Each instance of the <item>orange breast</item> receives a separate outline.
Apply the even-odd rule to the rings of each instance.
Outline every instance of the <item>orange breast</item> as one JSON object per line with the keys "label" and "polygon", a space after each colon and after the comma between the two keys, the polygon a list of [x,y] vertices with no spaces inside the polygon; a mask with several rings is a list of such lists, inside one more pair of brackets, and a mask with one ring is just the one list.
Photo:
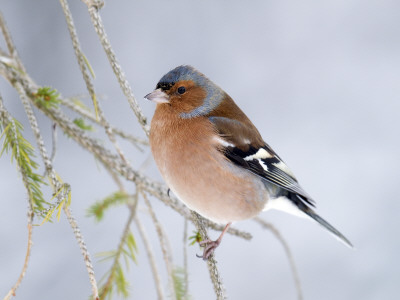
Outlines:
{"label": "orange breast", "polygon": [[220,223],[224,223],[246,219],[255,216],[263,209],[268,197],[263,184],[256,176],[230,163],[218,149],[218,145],[215,139],[216,134],[211,123],[206,118],[200,117],[188,120],[179,118],[173,111],[168,109],[168,105],[158,105],[151,124],[150,143],[154,158],[161,174],[169,187],[177,196],[183,202],[191,209],[209,219]]}

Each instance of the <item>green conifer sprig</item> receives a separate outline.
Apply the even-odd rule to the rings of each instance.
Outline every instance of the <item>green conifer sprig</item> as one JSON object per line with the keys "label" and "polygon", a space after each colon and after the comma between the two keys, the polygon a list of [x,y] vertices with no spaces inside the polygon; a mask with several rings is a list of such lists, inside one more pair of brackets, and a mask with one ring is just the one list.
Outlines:
{"label": "green conifer sprig", "polygon": [[35,155],[34,148],[22,135],[23,128],[22,124],[13,118],[9,120],[5,117],[0,124],[0,130],[2,130],[0,140],[4,137],[2,148],[0,154],[0,158],[4,152],[11,153],[11,162],[16,161],[17,166],[26,177],[27,179],[27,186],[29,197],[32,200],[34,212],[39,213],[44,209],[44,205],[49,203],[44,200],[42,191],[41,190],[41,185],[45,185],[43,177],[34,171],[38,169],[38,165],[34,160]]}
{"label": "green conifer sprig", "polygon": [[185,277],[185,271],[183,268],[179,267],[175,267],[172,274],[175,292],[176,298],[178,300],[189,300],[190,298],[187,291],[188,287],[186,286]]}
{"label": "green conifer sprig", "polygon": [[86,124],[84,119],[82,118],[77,118],[75,119],[74,119],[73,123],[83,130],[90,131],[94,131],[94,129],[92,125]]}
{"label": "green conifer sprig", "polygon": [[121,255],[124,261],[126,269],[129,269],[130,260],[137,264],[137,257],[136,259],[137,250],[137,246],[136,241],[132,233],[130,230],[124,241],[123,245],[119,250],[121,251],[115,250],[99,253],[95,256],[103,258],[100,261],[104,261],[112,259],[114,262],[112,267],[103,277],[100,281],[102,283],[99,294],[101,299],[111,299],[114,291],[119,295],[125,298],[129,298],[130,284],[126,278],[123,267],[121,263]]}
{"label": "green conifer sprig", "polygon": [[128,203],[132,198],[131,196],[125,193],[118,191],[101,200],[97,202],[90,206],[87,212],[88,216],[91,216],[95,217],[97,221],[101,221],[104,215],[104,212],[110,207]]}
{"label": "green conifer sprig", "polygon": [[43,220],[41,224],[39,225],[41,225],[47,222],[50,222],[54,212],[57,211],[57,221],[59,221],[60,220],[61,212],[64,207],[69,207],[71,203],[72,196],[71,195],[71,189],[70,185],[66,183],[62,183],[62,182],[61,178],[57,175],[56,175],[58,179],[62,184],[60,188],[53,195],[52,200],[56,198],[58,199],[55,203],[51,204],[45,209],[41,212],[42,217],[43,215]]}
{"label": "green conifer sprig", "polygon": [[49,108],[57,108],[60,102],[59,97],[60,96],[56,89],[52,89],[51,87],[40,87],[33,95],[34,100],[40,105],[48,109]]}
{"label": "green conifer sprig", "polygon": [[192,241],[188,244],[191,246],[195,244],[196,243],[200,243],[202,240],[200,233],[197,231],[193,231],[194,235],[193,235],[189,237],[189,242],[190,240]]}

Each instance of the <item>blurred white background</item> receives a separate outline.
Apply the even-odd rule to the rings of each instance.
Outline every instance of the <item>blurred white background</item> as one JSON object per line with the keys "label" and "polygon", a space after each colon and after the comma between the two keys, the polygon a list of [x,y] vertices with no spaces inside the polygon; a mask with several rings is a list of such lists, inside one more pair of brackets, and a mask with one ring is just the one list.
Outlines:
{"label": "blurred white background", "polygon": [[[300,276],[305,299],[397,299],[400,293],[399,236],[400,220],[398,195],[400,160],[400,2],[387,0],[371,1],[350,0],[322,1],[136,1],[107,1],[101,13],[110,40],[146,116],[151,119],[155,106],[142,98],[145,94],[152,91],[160,77],[177,65],[192,64],[227,91],[258,127],[264,138],[293,170],[303,187],[316,199],[319,214],[340,230],[354,243],[356,251],[349,250],[316,224],[278,212],[264,213],[263,217],[278,228],[291,246]],[[64,97],[87,93],[76,62],[62,11],[58,1],[42,0],[31,1],[1,0],[0,7],[29,73],[38,84],[56,87]],[[289,266],[282,247],[270,232],[261,230],[252,220],[235,225],[254,234],[251,243],[228,235],[216,253],[229,299],[297,299]],[[34,228],[32,256],[26,277],[17,292],[17,299],[88,299],[90,287],[80,252],[66,219],[62,216],[61,221]],[[91,254],[116,248],[127,217],[127,211],[123,206],[108,211],[103,222],[97,223],[85,215],[89,205],[116,190],[116,186],[90,155],[60,132],[55,168],[61,177],[72,185],[72,209],[79,223]],[[4,296],[17,278],[22,267],[27,241],[26,195],[14,165],[10,164],[9,156],[5,155],[0,159],[0,296]],[[96,92],[103,96],[102,105],[110,122],[136,135],[144,136],[121,92],[92,26],[86,7],[81,1],[69,1],[83,49],[96,74]],[[139,265],[130,267],[131,299],[155,299],[156,295],[144,249],[139,242]],[[190,292],[194,299],[214,299],[205,263],[194,256],[201,251],[195,246],[189,248]],[[182,219],[154,198],[152,203],[171,240],[175,264],[182,265]],[[14,90],[1,77],[0,90],[8,110],[25,125],[25,136],[36,146],[21,105]],[[143,155],[125,143],[121,143],[136,168],[151,154],[148,148]],[[37,112],[48,149],[51,144],[50,123]],[[142,216],[157,254],[161,257],[155,232],[149,218]],[[98,280],[110,265],[94,259]],[[153,162],[145,172],[161,180]],[[210,232],[212,237],[218,237],[218,232]]]}

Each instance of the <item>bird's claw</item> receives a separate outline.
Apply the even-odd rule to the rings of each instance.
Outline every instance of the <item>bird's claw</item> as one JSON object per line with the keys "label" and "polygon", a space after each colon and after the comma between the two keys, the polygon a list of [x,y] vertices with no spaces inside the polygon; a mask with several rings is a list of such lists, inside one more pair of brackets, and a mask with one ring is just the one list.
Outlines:
{"label": "bird's claw", "polygon": [[202,258],[204,260],[208,260],[214,252],[217,247],[219,246],[220,242],[220,240],[214,240],[216,241],[208,240],[204,240],[206,241],[202,241],[198,244],[202,247],[205,247],[202,255],[201,256],[196,254],[196,255],[198,258]]}

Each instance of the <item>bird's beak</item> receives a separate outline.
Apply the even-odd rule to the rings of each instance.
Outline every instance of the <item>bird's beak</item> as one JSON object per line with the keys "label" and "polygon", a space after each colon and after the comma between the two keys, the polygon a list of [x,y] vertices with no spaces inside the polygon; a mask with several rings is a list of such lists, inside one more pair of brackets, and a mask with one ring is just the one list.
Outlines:
{"label": "bird's beak", "polygon": [[148,94],[143,98],[145,98],[151,101],[158,103],[169,103],[169,96],[159,88]]}

